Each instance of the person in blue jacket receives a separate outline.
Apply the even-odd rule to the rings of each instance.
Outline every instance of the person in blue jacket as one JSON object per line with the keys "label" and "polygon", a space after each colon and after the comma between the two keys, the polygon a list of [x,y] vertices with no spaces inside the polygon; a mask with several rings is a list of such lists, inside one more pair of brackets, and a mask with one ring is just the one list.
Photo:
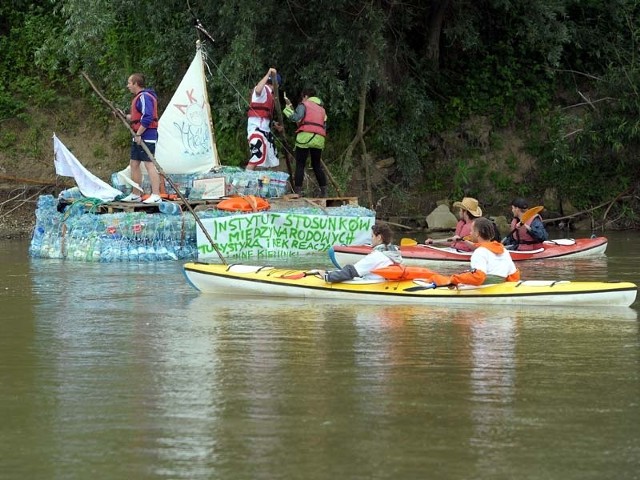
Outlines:
{"label": "person in blue jacket", "polygon": [[[160,176],[153,162],[142,147],[143,142],[151,154],[155,154],[155,149],[158,138],[158,100],[156,92],[152,88],[147,88],[144,75],[137,72],[128,77],[127,88],[133,95],[130,112],[126,117],[135,133],[132,139],[130,154],[131,179],[139,185],[142,185],[142,175],[141,164],[144,163],[151,185],[151,194],[143,203],[158,203],[162,201],[160,194]],[[142,191],[134,188],[131,194],[121,200],[127,202],[141,202]]]}

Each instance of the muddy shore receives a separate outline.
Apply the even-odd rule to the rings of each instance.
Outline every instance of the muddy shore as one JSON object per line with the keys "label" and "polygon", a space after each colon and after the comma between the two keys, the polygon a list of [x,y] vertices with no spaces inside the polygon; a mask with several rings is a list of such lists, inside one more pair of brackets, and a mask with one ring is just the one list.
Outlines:
{"label": "muddy shore", "polygon": [[30,238],[35,224],[35,213],[38,197],[43,194],[52,193],[51,188],[16,186],[5,186],[0,188],[0,238],[7,239],[11,239]]}

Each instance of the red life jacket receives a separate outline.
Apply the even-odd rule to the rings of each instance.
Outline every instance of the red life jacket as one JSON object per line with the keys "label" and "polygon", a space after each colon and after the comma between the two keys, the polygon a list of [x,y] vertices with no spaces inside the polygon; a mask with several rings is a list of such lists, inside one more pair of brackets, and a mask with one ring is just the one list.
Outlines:
{"label": "red life jacket", "polygon": [[325,121],[326,113],[324,108],[316,103],[306,100],[301,103],[305,106],[305,114],[302,120],[298,124],[298,128],[296,133],[305,132],[315,133],[325,137],[326,135]]}
{"label": "red life jacket", "polygon": [[131,120],[131,127],[136,133],[137,131],[142,117],[142,113],[137,109],[136,104],[141,95],[147,93],[147,98],[152,100],[153,109],[152,116],[152,120],[151,124],[146,128],[151,129],[158,129],[157,99],[155,96],[146,90],[142,90],[137,95],[136,94],[132,100],[130,112]]}
{"label": "red life jacket", "polygon": [[250,97],[250,103],[249,108],[247,112],[248,117],[259,117],[261,118],[272,119],[275,106],[274,96],[269,86],[264,85],[267,93],[267,100],[263,103],[259,103],[251,101],[253,97],[253,90]]}
{"label": "red life jacket", "polygon": [[[533,238],[525,227],[524,225],[517,228],[515,227],[520,221],[514,218],[511,223],[511,230],[515,229],[515,231],[512,235],[514,239],[518,242],[517,250],[520,251],[534,250],[541,247],[541,242]],[[528,220],[525,225],[530,225],[535,218],[540,217],[540,215],[537,215]]]}
{"label": "red life jacket", "polygon": [[[455,234],[459,237],[463,238],[471,236],[472,226],[472,221],[466,222],[463,220],[459,220],[456,227]],[[468,246],[464,240],[460,240],[452,243],[451,247],[463,251],[472,251],[472,248]]]}

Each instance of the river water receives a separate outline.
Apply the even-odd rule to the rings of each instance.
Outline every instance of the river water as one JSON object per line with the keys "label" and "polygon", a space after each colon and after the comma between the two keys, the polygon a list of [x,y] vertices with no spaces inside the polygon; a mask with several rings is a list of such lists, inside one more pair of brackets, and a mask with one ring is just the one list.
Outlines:
{"label": "river water", "polygon": [[[270,299],[214,298],[196,293],[185,281],[179,262],[140,264],[95,264],[28,258],[28,241],[0,241],[0,421],[0,479],[564,479],[640,479],[640,337],[638,329],[638,301],[631,309],[459,308],[320,303]],[[616,279],[640,283],[640,233],[612,233],[606,259],[521,265],[525,278]],[[324,256],[304,260],[315,266],[328,265]]]}

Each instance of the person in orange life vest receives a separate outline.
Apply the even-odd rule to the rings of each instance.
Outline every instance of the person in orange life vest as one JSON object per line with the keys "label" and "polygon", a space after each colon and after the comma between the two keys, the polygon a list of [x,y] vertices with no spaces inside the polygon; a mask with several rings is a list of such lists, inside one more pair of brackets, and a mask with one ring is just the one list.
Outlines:
{"label": "person in orange life vest", "polygon": [[428,278],[438,286],[448,286],[461,284],[474,285],[490,284],[515,281],[520,280],[520,272],[515,265],[507,249],[499,242],[494,240],[495,228],[492,221],[482,216],[472,221],[471,240],[477,245],[470,258],[470,270],[462,273],[449,276],[435,274]]}
{"label": "person in orange life vest", "polygon": [[[270,68],[264,76],[256,85],[252,91],[249,108],[247,114],[248,118],[247,125],[247,136],[250,152],[250,157],[245,170],[254,170],[258,168],[271,168],[279,166],[279,161],[271,127],[275,105],[272,85],[275,80],[280,85],[281,79],[275,68]],[[272,122],[275,130],[281,131],[283,127],[276,122]]]}
{"label": "person in orange life vest", "polygon": [[[160,176],[153,162],[142,147],[143,142],[153,156],[158,138],[158,118],[157,95],[153,89],[147,88],[144,76],[139,73],[134,73],[128,79],[127,88],[134,96],[131,103],[130,113],[126,115],[126,119],[131,123],[131,127],[135,133],[131,143],[130,158],[131,179],[139,185],[142,185],[142,173],[141,164],[144,163],[151,185],[151,194],[143,203],[157,203],[162,201],[160,195]],[[134,188],[131,193],[121,201],[129,202],[140,202],[143,191]]]}
{"label": "person in orange life vest", "polygon": [[286,98],[286,107],[283,113],[290,120],[298,123],[295,148],[296,167],[294,183],[294,192],[302,195],[302,189],[306,159],[310,154],[312,166],[320,189],[320,197],[327,197],[327,178],[322,166],[321,157],[325,145],[327,116],[321,99],[316,96],[316,91],[310,87],[302,91],[300,102],[294,111],[293,106],[290,101]]}
{"label": "person in orange life vest", "polygon": [[315,273],[329,283],[335,283],[347,281],[357,277],[361,277],[367,279],[384,279],[381,276],[371,273],[373,270],[386,267],[395,264],[401,264],[403,261],[399,248],[391,243],[392,239],[392,232],[389,226],[385,224],[376,224],[372,226],[372,251],[366,256],[353,265],[349,264],[344,266],[342,269],[330,271],[318,270]]}
{"label": "person in orange life vest", "polygon": [[[453,207],[459,207],[459,220],[457,223],[454,235],[445,240],[449,242],[454,242],[450,246],[458,250],[465,251],[473,251],[475,247],[474,243],[469,238],[471,233],[472,223],[475,219],[482,216],[482,212],[477,199],[469,197],[464,197],[462,201],[454,202]],[[428,238],[424,244],[429,244],[434,243],[432,239]]]}
{"label": "person in orange life vest", "polygon": [[529,207],[527,201],[522,198],[516,198],[511,203],[511,209],[514,218],[511,223],[511,231],[513,232],[502,240],[507,249],[512,250],[525,251],[539,249],[543,241],[548,240],[548,233],[545,228],[540,215],[536,215],[524,224],[519,220]]}

